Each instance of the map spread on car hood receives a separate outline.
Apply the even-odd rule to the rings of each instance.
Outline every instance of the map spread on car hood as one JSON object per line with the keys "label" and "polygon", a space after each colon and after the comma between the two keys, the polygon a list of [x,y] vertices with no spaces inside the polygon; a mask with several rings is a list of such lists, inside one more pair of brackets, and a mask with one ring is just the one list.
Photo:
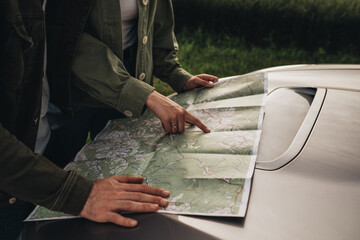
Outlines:
{"label": "map spread on car hood", "polygon": [[[255,165],[264,111],[265,98],[267,93],[267,80],[266,73],[254,73],[245,75],[220,79],[212,89],[198,89],[173,96],[172,99],[198,118],[210,129],[211,133],[204,133],[195,126],[189,126],[183,134],[168,134],[163,130],[160,120],[148,110],[141,118],[125,118],[111,121],[97,137],[80,151],[73,162],[66,166],[65,170],[73,170],[86,177],[92,179],[104,178],[116,175],[130,174],[144,177],[146,184],[168,190],[171,194],[168,207],[160,211],[169,213],[214,216],[226,216],[241,217],[245,216],[250,189],[251,181]],[[75,217],[62,213],[54,212],[38,206],[26,220],[33,221]]]}

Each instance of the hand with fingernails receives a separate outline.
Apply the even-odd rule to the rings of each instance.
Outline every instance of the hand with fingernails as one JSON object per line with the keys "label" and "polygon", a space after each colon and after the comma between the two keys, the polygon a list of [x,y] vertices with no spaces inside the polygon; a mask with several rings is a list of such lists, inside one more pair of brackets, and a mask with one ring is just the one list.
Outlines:
{"label": "hand with fingernails", "polygon": [[136,220],[122,216],[119,212],[156,212],[162,207],[166,207],[169,202],[166,198],[171,195],[168,191],[142,184],[141,184],[145,178],[128,175],[121,176],[117,176],[96,180],[89,197],[83,209],[80,214],[80,216],[98,222],[111,222],[115,224],[127,227],[135,227],[138,223]]}
{"label": "hand with fingernails", "polygon": [[218,78],[215,76],[210,75],[206,74],[200,74],[190,78],[186,83],[183,89],[185,91],[193,89],[199,87],[203,87],[210,88],[214,86],[214,83],[218,82]]}
{"label": "hand with fingernails", "polygon": [[[161,120],[163,127],[166,132],[173,133],[181,133],[185,131],[185,124],[186,122],[194,125],[200,128],[204,133],[209,133],[210,131],[200,120],[191,114],[182,107],[168,98],[155,91],[153,91],[149,96],[146,102],[147,107]],[[184,91],[200,87],[213,87],[214,83],[218,81],[217,77],[205,74],[199,74],[201,75],[194,76],[187,81],[184,87]]]}

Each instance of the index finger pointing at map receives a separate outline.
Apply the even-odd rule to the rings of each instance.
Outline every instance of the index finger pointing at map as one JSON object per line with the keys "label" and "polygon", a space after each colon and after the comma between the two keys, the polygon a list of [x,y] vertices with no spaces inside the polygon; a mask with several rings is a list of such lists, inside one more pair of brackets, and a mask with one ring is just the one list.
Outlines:
{"label": "index finger pointing at map", "polygon": [[[143,117],[138,119],[121,119],[111,122],[106,128],[106,132],[81,150],[76,159],[66,170],[73,170],[85,176],[106,177],[134,172],[145,177],[145,184],[160,189],[165,189],[171,193],[168,200],[169,204],[163,211],[169,213],[215,216],[221,216],[244,217],[247,209],[253,173],[255,166],[256,155],[238,154],[245,151],[253,153],[257,153],[261,132],[261,125],[264,113],[262,110],[265,106],[267,79],[265,73],[257,73],[248,75],[235,77],[221,83],[214,89],[199,90],[174,96],[175,103],[181,103],[196,112],[187,112],[163,97],[161,103],[169,107],[158,111],[159,103],[150,101],[150,107],[160,116],[168,121],[169,109],[177,109],[176,113],[183,113],[176,116],[205,130],[207,124],[214,125],[213,134],[204,134],[199,130],[195,132],[190,130],[184,134],[170,135],[164,132],[157,116],[150,111],[145,112]],[[104,186],[110,188],[108,196],[114,197],[111,189],[113,185],[119,186],[120,191],[133,199],[143,194],[139,183],[142,179],[128,176],[116,179],[127,181],[122,183],[116,180]],[[261,101],[253,99],[248,103],[254,107],[245,112],[238,102],[237,94],[228,99],[229,95],[218,97],[218,92],[227,91],[243,92],[244,82],[251,83],[254,91],[244,90],[244,97],[251,97],[256,92],[261,93]],[[60,213],[54,213],[39,207],[27,220],[48,219],[55,219],[67,215]],[[159,204],[159,198],[167,196],[150,194],[150,204]],[[193,104],[202,104],[195,106],[187,105],[190,99]],[[94,205],[99,207],[99,201],[95,200]],[[129,184],[133,185],[131,189],[127,188]],[[105,196],[100,193],[99,198]],[[108,206],[105,200],[104,207]],[[154,203],[151,199],[157,199]],[[254,126],[248,128],[243,126]],[[104,187],[100,188],[105,191]]]}
{"label": "index finger pointing at map", "polygon": [[185,122],[187,122],[193,124],[199,128],[204,132],[206,133],[210,133],[210,129],[205,125],[197,118],[188,112],[186,111],[184,114],[184,118]]}

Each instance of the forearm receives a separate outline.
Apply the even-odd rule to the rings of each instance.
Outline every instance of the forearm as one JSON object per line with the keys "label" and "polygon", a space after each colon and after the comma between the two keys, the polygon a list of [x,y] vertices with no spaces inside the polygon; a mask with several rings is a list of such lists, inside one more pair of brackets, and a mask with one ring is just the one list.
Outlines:
{"label": "forearm", "polygon": [[91,190],[93,182],[82,177],[73,172],[67,172],[59,168],[49,160],[39,155],[35,154],[19,140],[18,140],[0,125],[0,180],[0,189],[22,200],[38,204],[53,210],[66,212],[73,214],[79,214],[83,207]]}

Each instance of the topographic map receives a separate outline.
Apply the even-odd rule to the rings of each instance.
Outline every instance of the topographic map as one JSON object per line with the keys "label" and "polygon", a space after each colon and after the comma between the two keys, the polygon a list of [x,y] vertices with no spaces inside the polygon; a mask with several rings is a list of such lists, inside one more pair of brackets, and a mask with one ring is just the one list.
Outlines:
{"label": "topographic map", "polygon": [[[211,133],[204,133],[196,127],[190,125],[183,134],[169,134],[164,131],[160,120],[149,111],[139,118],[125,118],[111,121],[99,135],[79,152],[74,162],[70,163],[65,169],[74,170],[87,178],[94,179],[104,178],[116,175],[130,174],[144,177],[146,184],[168,190],[172,194],[169,198],[170,204],[163,212],[182,214],[217,216],[228,216],[241,217],[245,216],[260,135],[267,89],[267,79],[265,73],[255,73],[221,79],[212,89],[198,89],[173,96],[172,99],[198,118],[210,129]],[[73,217],[62,213],[57,213],[38,206],[27,220],[29,221]]]}

